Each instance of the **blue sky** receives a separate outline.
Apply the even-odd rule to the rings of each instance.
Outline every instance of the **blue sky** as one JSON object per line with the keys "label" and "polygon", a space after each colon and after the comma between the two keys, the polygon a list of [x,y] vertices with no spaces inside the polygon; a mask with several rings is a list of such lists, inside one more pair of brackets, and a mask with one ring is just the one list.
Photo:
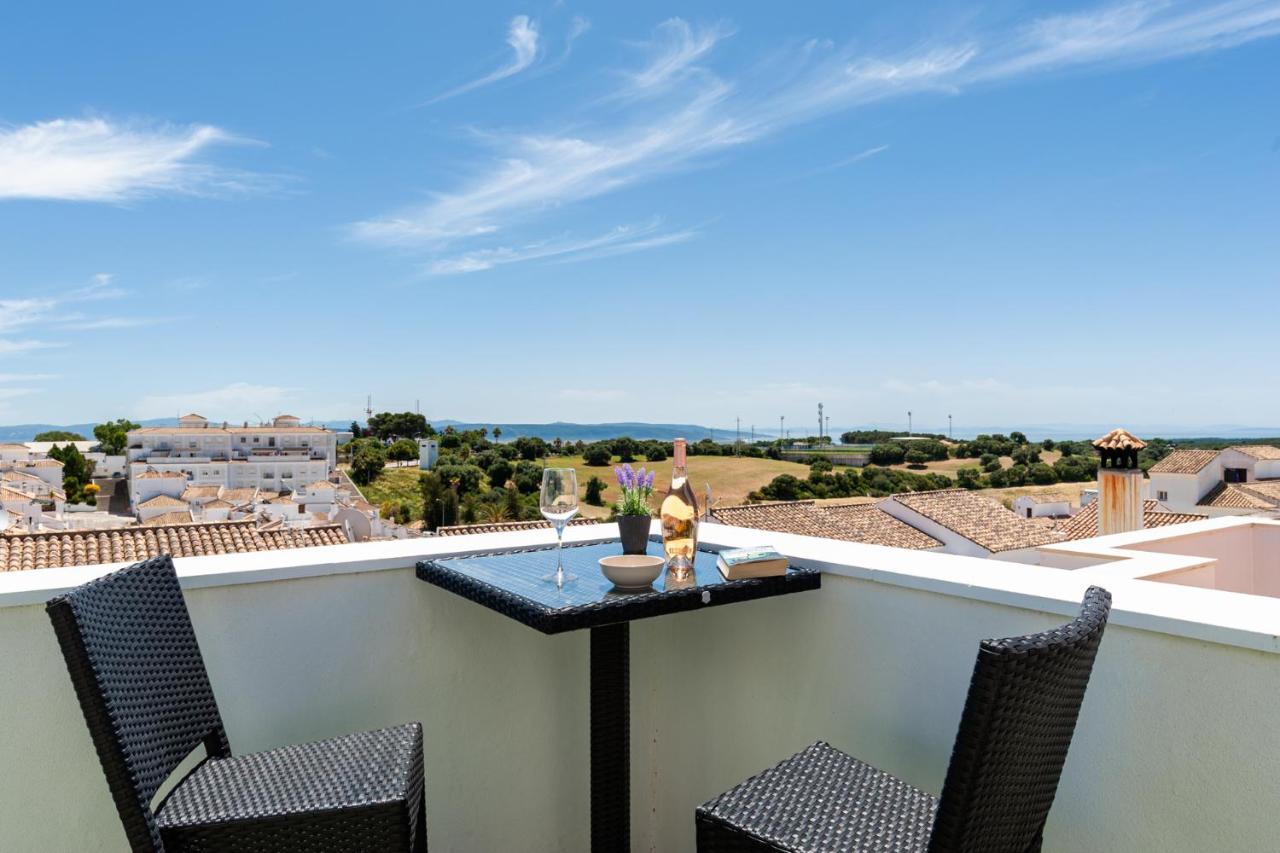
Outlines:
{"label": "blue sky", "polygon": [[607,420],[804,423],[820,399],[836,424],[896,422],[911,408],[919,425],[1076,423],[1280,425],[1280,400],[1273,391],[1280,340],[1270,332],[1280,280],[1280,1],[1138,2],[1080,4],[968,3],[661,4],[144,4],[10,11],[0,32],[0,423],[173,415],[191,409],[232,421],[287,410],[306,418],[352,418],[372,393],[376,409],[421,407],[429,416],[488,421]]}

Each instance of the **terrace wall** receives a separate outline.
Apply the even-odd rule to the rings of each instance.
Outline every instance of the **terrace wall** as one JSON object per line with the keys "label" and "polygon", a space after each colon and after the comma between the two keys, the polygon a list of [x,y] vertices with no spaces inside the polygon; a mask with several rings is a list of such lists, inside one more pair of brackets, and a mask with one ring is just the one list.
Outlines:
{"label": "terrace wall", "polygon": [[[421,556],[547,542],[547,531],[425,539],[178,561],[193,617],[235,752],[242,752],[414,719],[425,722],[428,818],[433,851],[571,851],[587,849],[587,638],[584,633],[547,637],[414,579],[410,565]],[[941,786],[979,638],[1038,630],[1064,621],[1087,585],[1075,573],[768,533],[787,554],[825,571],[821,591],[635,622],[632,629],[632,758],[633,850],[692,851],[692,811],[699,802],[820,738],[936,793]],[[1280,682],[1274,635],[1188,621],[1196,599],[1221,593],[1117,579],[1115,618],[1106,636],[1046,837],[1045,850],[1273,851],[1280,780],[1280,724],[1273,712]],[[0,579],[0,847],[8,851],[127,849],[40,600],[103,570],[98,568],[16,573]],[[1187,613],[1144,613],[1138,583],[1187,601]],[[704,527],[711,544],[748,544],[760,531]],[[577,527],[566,536],[587,541],[605,531]]]}

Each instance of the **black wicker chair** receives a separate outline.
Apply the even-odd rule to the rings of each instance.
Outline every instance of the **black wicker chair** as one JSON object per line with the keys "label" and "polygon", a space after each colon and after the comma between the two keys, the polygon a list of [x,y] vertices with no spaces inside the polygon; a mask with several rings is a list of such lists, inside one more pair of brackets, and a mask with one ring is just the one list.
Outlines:
{"label": "black wicker chair", "polygon": [[1030,636],[982,641],[941,797],[936,798],[820,742],[699,807],[696,814],[697,849],[702,853],[750,853],[757,851],[841,851],[864,853],[1039,853],[1045,820],[1052,805],[1096,654],[1109,615],[1110,594],[1094,586],[1086,594],[1079,617],[1061,628]]}
{"label": "black wicker chair", "polygon": [[[177,853],[181,851],[257,851],[276,853],[331,851],[426,851],[422,731],[418,723],[236,757],[232,755],[171,559],[164,555],[107,575],[49,601],[47,606],[83,712],[129,842],[135,853]],[[202,744],[207,755],[153,810],[151,803],[164,781]]]}

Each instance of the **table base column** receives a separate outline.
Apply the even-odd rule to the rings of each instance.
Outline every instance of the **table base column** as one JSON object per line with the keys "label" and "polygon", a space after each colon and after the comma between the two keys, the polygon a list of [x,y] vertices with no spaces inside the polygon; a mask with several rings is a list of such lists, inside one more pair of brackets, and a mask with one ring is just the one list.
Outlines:
{"label": "table base column", "polygon": [[624,853],[630,849],[629,682],[629,624],[624,622],[590,629],[590,754],[591,848],[594,853]]}

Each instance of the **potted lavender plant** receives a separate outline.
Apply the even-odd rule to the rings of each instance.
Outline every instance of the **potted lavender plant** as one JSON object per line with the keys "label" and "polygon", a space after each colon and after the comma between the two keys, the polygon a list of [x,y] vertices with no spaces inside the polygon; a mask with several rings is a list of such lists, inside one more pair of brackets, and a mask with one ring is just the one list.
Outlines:
{"label": "potted lavender plant", "polygon": [[615,468],[615,473],[622,495],[614,506],[624,554],[644,554],[647,548],[651,516],[649,501],[653,493],[654,473],[645,471],[643,467],[634,471],[628,463]]}

